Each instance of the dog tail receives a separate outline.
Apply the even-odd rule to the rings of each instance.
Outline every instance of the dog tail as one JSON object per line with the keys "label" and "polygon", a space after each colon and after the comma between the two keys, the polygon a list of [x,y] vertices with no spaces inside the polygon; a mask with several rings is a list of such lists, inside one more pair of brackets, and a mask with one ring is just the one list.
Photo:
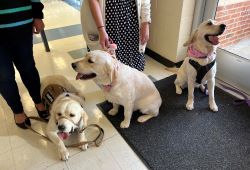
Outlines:
{"label": "dog tail", "polygon": [[174,66],[175,67],[167,67],[165,68],[166,70],[174,73],[175,75],[177,73],[178,69],[178,68]]}

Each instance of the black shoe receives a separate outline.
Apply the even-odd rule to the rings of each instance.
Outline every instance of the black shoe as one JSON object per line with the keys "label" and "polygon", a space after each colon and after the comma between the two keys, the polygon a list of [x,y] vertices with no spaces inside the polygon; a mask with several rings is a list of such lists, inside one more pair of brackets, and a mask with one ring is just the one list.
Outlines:
{"label": "black shoe", "polygon": [[36,108],[37,111],[40,118],[47,120],[49,119],[49,115],[50,115],[47,110],[41,111],[40,111]]}
{"label": "black shoe", "polygon": [[16,123],[16,120],[14,119],[15,120],[15,124],[20,128],[25,129],[27,129],[27,126],[31,126],[31,123],[29,118],[26,118],[24,122],[20,123]]}

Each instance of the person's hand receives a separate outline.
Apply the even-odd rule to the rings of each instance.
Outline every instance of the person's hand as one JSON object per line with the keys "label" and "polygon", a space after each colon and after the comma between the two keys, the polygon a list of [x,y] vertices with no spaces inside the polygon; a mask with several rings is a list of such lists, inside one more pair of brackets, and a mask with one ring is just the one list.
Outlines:
{"label": "person's hand", "polygon": [[144,22],[141,24],[140,37],[140,41],[143,46],[149,39],[149,23],[148,22]]}
{"label": "person's hand", "polygon": [[103,27],[99,29],[98,28],[99,34],[99,42],[102,48],[103,49],[107,49],[109,46],[109,38],[107,33],[106,32],[105,28]]}
{"label": "person's hand", "polygon": [[33,33],[37,34],[41,32],[44,28],[45,26],[42,20],[43,19],[34,19],[33,24]]}

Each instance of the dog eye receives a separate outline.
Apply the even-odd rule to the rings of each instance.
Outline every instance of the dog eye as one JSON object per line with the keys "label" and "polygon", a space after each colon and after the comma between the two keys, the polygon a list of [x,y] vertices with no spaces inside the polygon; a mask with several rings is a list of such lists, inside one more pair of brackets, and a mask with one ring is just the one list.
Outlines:
{"label": "dog eye", "polygon": [[59,116],[62,116],[62,114],[60,113],[56,114]]}
{"label": "dog eye", "polygon": [[76,115],[71,113],[70,112],[70,117],[74,117]]}
{"label": "dog eye", "polygon": [[206,24],[208,25],[212,25],[212,22],[211,21]]}
{"label": "dog eye", "polygon": [[90,63],[95,63],[90,59],[88,59],[89,64]]}

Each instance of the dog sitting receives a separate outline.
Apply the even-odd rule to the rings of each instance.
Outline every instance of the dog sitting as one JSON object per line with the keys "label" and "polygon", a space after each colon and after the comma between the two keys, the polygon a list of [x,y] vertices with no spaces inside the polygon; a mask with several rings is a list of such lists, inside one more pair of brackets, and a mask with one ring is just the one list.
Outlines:
{"label": "dog sitting", "polygon": [[216,71],[216,50],[218,43],[219,45],[219,40],[218,36],[224,32],[226,25],[222,24],[216,25],[214,20],[208,20],[199,25],[198,29],[194,33],[184,45],[184,46],[188,46],[188,56],[184,59],[183,63],[177,72],[177,77],[175,81],[176,91],[177,94],[181,94],[183,89],[187,84],[188,88],[188,100],[186,104],[186,109],[190,110],[194,109],[194,89],[198,84],[204,91],[204,85],[208,84],[207,85],[208,89],[209,101],[209,106],[211,110],[215,112],[218,111],[218,107],[216,104],[214,96],[215,79]]}
{"label": "dog sitting", "polygon": [[162,102],[161,96],[153,83],[145,74],[118,61],[115,56],[105,51],[95,50],[87,53],[84,59],[80,61],[71,64],[73,68],[78,73],[76,79],[80,79],[84,80],[93,78],[96,83],[99,84],[104,92],[105,96],[108,101],[112,102],[113,108],[109,111],[109,115],[116,115],[118,112],[119,105],[124,106],[124,119],[119,126],[122,128],[128,128],[130,124],[130,121],[133,111],[140,110],[144,114],[138,118],[138,122],[144,122],[153,117],[157,116],[159,112],[159,108]]}
{"label": "dog sitting", "polygon": [[[77,95],[77,90],[70,83],[65,77],[57,75],[58,76],[49,76],[43,79],[41,85],[41,90],[42,98],[43,102],[50,113],[50,118],[47,126],[46,133],[50,140],[56,145],[58,149],[59,157],[62,160],[67,160],[69,157],[69,152],[65,146],[75,143],[75,138],[78,142],[82,141],[86,141],[84,132],[82,133],[77,133],[78,130],[82,129],[87,126],[87,121],[88,117],[84,110],[82,106],[83,106],[84,100]],[[83,145],[80,149],[87,150],[87,145]]]}

